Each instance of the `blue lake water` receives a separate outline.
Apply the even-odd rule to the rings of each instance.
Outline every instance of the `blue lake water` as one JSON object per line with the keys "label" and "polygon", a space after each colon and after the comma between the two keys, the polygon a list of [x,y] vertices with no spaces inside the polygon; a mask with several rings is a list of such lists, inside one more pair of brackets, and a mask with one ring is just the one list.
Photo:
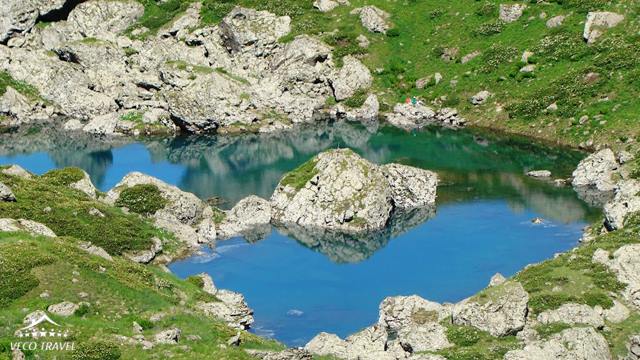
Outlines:
{"label": "blue lake water", "polygon": [[[241,291],[255,312],[255,332],[275,338],[291,346],[301,346],[321,330],[344,336],[376,322],[379,302],[387,296],[417,294],[433,301],[456,302],[485,287],[493,273],[513,274],[528,264],[538,262],[575,246],[584,226],[600,216],[599,210],[589,207],[568,187],[557,187],[550,182],[528,178],[523,174],[529,169],[550,169],[556,178],[567,177],[583,155],[564,149],[555,149],[512,138],[503,138],[475,132],[432,129],[410,133],[388,128],[374,130],[355,125],[340,123],[320,128],[306,128],[297,132],[236,137],[211,137],[110,141],[81,137],[73,139],[49,130],[31,137],[14,134],[0,137],[0,164],[18,164],[38,174],[60,167],[77,166],[86,170],[100,190],[108,190],[130,171],[144,172],[205,198],[216,196],[224,198],[227,209],[246,195],[255,194],[268,198],[282,175],[326,148],[349,147],[376,163],[398,162],[434,170],[441,177],[436,214],[424,222],[407,226],[387,237],[364,239],[356,245],[326,239],[313,244],[284,235],[275,229],[265,239],[255,242],[236,239],[219,242],[214,250],[204,248],[202,254],[171,264],[170,269],[182,278],[201,272],[210,273],[218,287]],[[541,226],[530,221],[537,216],[546,220]]]}

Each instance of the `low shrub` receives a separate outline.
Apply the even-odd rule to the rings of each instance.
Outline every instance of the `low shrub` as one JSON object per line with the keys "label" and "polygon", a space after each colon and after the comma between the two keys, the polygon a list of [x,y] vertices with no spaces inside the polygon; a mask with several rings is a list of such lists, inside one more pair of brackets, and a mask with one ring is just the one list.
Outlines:
{"label": "low shrub", "polygon": [[122,190],[118,199],[115,204],[117,207],[126,207],[132,212],[144,215],[151,215],[155,213],[166,206],[168,202],[162,195],[157,186],[152,184],[139,184]]}
{"label": "low shrub", "polygon": [[72,352],[72,360],[117,360],[121,358],[122,354],[118,346],[112,342],[102,341],[92,341],[79,344],[77,348]]}

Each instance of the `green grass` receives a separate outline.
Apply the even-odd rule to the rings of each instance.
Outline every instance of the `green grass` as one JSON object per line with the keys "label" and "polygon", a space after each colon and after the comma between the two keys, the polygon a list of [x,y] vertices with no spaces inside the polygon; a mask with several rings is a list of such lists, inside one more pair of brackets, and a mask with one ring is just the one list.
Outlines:
{"label": "green grass", "polygon": [[[77,303],[85,301],[90,303],[89,310],[80,316],[62,317],[51,314],[52,319],[72,332],[70,340],[75,342],[76,351],[56,354],[58,359],[155,359],[161,353],[163,358],[190,359],[209,358],[238,360],[250,359],[243,349],[250,348],[279,350],[283,345],[246,333],[242,334],[243,341],[240,348],[224,348],[220,346],[237,332],[218,320],[203,315],[195,309],[195,304],[207,295],[198,286],[166,273],[156,266],[137,264],[116,256],[113,262],[90,255],[78,249],[73,238],[54,238],[32,237],[23,233],[0,233],[0,292],[2,304],[0,310],[0,358],[8,358],[11,349],[5,345],[15,340],[13,331],[22,326],[22,318],[28,313],[65,300]],[[133,336],[132,325],[134,320],[143,327],[143,335],[151,340],[156,332],[175,327],[181,329],[182,337],[178,346],[166,345],[156,345],[153,350],[145,350],[135,345],[113,346],[116,342],[115,335]],[[161,320],[153,322],[149,320],[151,316],[159,313],[166,314]],[[29,355],[47,358],[49,354],[36,352]],[[188,335],[199,335],[201,340],[189,339]],[[46,299],[39,296],[45,291],[50,295]],[[72,276],[77,282],[70,282]]]}
{"label": "green grass", "polygon": [[143,116],[144,114],[138,111],[130,111],[120,116],[120,120],[133,122],[136,123],[141,123],[143,120]]}
{"label": "green grass", "polygon": [[52,170],[42,175],[42,180],[52,185],[57,186],[68,186],[83,179],[84,178],[84,174],[82,170],[78,168],[72,167],[67,168],[59,169]]}
{"label": "green grass", "polygon": [[215,68],[216,72],[242,84],[246,85],[250,84],[248,80],[240,76],[233,74],[227,70],[221,67]]}
{"label": "green grass", "polygon": [[6,91],[7,87],[11,87],[21,94],[29,99],[29,100],[34,101],[41,99],[40,95],[37,89],[31,85],[24,82],[13,79],[10,74],[5,71],[0,71],[0,96],[4,95]]}
{"label": "green grass", "polygon": [[115,204],[117,207],[126,207],[132,212],[144,215],[151,215],[155,213],[166,206],[168,202],[162,195],[157,186],[152,184],[140,184],[129,187],[122,190],[118,199]]}
{"label": "green grass", "polygon": [[[88,197],[84,193],[66,186],[80,177],[77,169],[64,169],[48,173],[41,177],[36,177],[32,179],[24,179],[0,174],[0,181],[10,186],[19,201],[15,202],[0,202],[0,217],[17,219],[24,218],[42,223],[48,226],[59,236],[68,236],[85,241],[89,241],[103,248],[111,254],[119,254],[125,251],[146,249],[150,247],[152,237],[166,238],[167,235],[136,215],[123,213],[121,209],[109,206]],[[91,209],[97,209],[105,215],[104,217],[94,216],[90,214]]]}
{"label": "green grass", "polygon": [[510,336],[499,338],[493,337],[488,333],[471,327],[446,324],[447,330],[447,337],[454,346],[435,353],[445,356],[448,360],[478,360],[501,359],[505,353],[518,347],[518,342],[515,336]]}
{"label": "green grass", "polygon": [[294,189],[299,190],[303,188],[309,180],[310,180],[319,172],[315,167],[317,161],[315,158],[306,162],[297,168],[292,171],[288,173],[283,177],[281,181],[281,185],[286,186],[292,186]]}

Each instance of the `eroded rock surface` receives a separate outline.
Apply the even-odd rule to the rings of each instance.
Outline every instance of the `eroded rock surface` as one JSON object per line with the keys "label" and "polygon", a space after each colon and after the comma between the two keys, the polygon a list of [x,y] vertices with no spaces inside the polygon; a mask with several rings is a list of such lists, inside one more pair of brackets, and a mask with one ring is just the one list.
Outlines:
{"label": "eroded rock surface", "polygon": [[508,360],[553,360],[560,359],[583,360],[610,360],[612,359],[606,339],[594,329],[590,327],[578,327],[564,330],[560,333],[552,336],[549,340],[543,341],[539,341],[528,344],[521,350],[513,350],[508,352],[503,359]]}

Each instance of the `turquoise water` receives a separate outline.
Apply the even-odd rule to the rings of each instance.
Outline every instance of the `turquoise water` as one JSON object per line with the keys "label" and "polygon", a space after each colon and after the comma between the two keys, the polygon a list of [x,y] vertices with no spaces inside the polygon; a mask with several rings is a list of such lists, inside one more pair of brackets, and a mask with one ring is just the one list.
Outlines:
{"label": "turquoise water", "polygon": [[[556,187],[552,183],[525,177],[524,172],[534,169],[549,169],[558,177],[567,177],[583,155],[564,149],[554,149],[511,138],[502,138],[474,132],[433,129],[409,133],[390,128],[368,129],[361,126],[339,123],[319,128],[308,128],[292,133],[225,137],[153,139],[142,142],[109,141],[87,138],[68,139],[65,135],[47,131],[28,138],[17,134],[0,137],[0,164],[16,163],[36,173],[67,166],[78,166],[86,170],[100,190],[109,190],[129,171],[142,171],[204,198],[219,196],[226,200],[223,206],[228,208],[245,196],[255,194],[268,198],[282,175],[326,148],[349,147],[376,163],[398,162],[437,171],[441,179],[436,213],[426,221],[406,225],[383,236],[366,239],[354,244],[328,239],[315,243],[298,241],[275,230],[263,240],[251,243],[240,238],[219,242],[215,250],[204,249],[202,254],[171,264],[170,269],[182,278],[202,271],[211,274],[218,286],[242,292],[255,312],[254,332],[275,338],[291,346],[301,346],[321,330],[346,336],[376,321],[378,304],[385,296],[417,294],[434,301],[449,302],[459,301],[484,287],[494,273],[513,274],[528,264],[538,262],[575,246],[584,226],[598,217],[600,212],[584,204],[569,187]],[[541,226],[530,221],[537,216],[546,220]]]}

